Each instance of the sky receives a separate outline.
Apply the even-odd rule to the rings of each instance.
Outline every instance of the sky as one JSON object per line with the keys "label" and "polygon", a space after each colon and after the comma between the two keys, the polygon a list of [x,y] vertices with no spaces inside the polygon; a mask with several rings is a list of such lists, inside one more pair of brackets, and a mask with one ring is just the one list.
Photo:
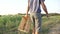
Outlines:
{"label": "sky", "polygon": [[[0,0],[0,15],[4,15],[13,14],[22,13],[26,13],[27,10],[28,0]],[[48,10],[48,13],[60,13],[60,0],[45,0],[45,4]],[[42,8],[42,13],[45,13],[43,10]]]}

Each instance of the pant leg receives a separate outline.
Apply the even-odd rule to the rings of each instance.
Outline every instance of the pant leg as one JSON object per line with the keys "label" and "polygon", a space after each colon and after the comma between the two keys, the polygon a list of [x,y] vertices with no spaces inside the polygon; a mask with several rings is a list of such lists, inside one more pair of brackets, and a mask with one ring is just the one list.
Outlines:
{"label": "pant leg", "polygon": [[35,31],[40,32],[42,31],[41,26],[41,13],[30,13],[31,19],[33,23],[33,27],[35,28]]}
{"label": "pant leg", "polygon": [[35,29],[37,32],[41,32],[42,31],[41,26],[42,22],[41,24],[41,13],[34,13],[35,23]]}
{"label": "pant leg", "polygon": [[35,34],[35,22],[34,13],[30,13],[30,15],[32,22],[31,27],[32,25],[32,34]]}

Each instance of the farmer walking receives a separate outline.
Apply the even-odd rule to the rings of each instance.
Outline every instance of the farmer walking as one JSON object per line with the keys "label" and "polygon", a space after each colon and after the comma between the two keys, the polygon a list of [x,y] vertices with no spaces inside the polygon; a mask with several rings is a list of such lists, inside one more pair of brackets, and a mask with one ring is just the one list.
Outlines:
{"label": "farmer walking", "polygon": [[32,34],[40,34],[41,30],[41,20],[42,22],[41,13],[41,9],[40,5],[41,5],[46,14],[47,18],[48,16],[48,12],[45,4],[44,3],[45,0],[28,0],[28,4],[26,16],[28,16],[28,12],[30,11],[30,16],[34,26],[33,25],[33,30]]}

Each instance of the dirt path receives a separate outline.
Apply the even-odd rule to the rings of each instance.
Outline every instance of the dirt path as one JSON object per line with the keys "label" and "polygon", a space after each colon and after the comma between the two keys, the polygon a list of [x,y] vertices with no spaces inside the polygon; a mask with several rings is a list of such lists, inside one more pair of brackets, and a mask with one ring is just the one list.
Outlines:
{"label": "dirt path", "polygon": [[48,34],[60,34],[60,24],[56,24],[55,26],[51,28]]}

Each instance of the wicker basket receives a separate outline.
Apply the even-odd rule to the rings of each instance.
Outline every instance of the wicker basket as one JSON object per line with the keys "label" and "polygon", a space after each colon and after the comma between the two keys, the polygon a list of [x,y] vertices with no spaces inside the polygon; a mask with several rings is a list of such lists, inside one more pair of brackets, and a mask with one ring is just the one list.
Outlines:
{"label": "wicker basket", "polygon": [[29,16],[28,17],[28,18],[24,16],[23,16],[18,28],[18,30],[24,32],[28,33],[30,30],[31,20]]}

